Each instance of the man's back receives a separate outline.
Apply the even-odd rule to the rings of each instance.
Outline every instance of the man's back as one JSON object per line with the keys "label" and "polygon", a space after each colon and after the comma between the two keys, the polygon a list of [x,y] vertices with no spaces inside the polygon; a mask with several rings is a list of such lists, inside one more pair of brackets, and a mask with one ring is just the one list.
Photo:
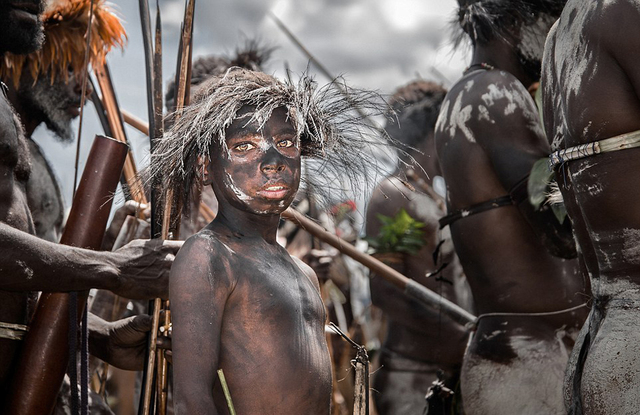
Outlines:
{"label": "man's back", "polygon": [[[473,335],[465,354],[461,375],[462,396],[466,413],[472,415],[558,413],[562,407],[561,387],[568,352],[572,347],[577,330],[584,318],[584,310],[562,311],[579,305],[584,300],[576,294],[583,288],[576,261],[568,261],[557,258],[548,253],[532,223],[538,218],[527,200],[526,187],[529,172],[534,163],[548,153],[534,103],[521,81],[510,73],[482,65],[483,69],[469,72],[450,91],[443,105],[436,129],[436,143],[438,156],[447,185],[448,216],[442,220],[450,227],[456,250],[470,285],[480,315]],[[553,316],[537,316],[541,313],[552,312]]]}
{"label": "man's back", "polygon": [[543,100],[545,128],[556,152],[552,157],[557,180],[591,279],[592,295],[592,310],[570,359],[565,385],[565,404],[571,415],[614,414],[638,413],[637,393],[639,386],[636,376],[628,376],[639,371],[637,348],[629,347],[640,340],[634,324],[640,314],[640,261],[637,249],[640,235],[640,213],[637,207],[640,203],[640,172],[637,167],[640,148],[635,147],[640,128],[640,58],[640,38],[636,35],[640,21],[640,1],[634,0],[581,2],[570,0],[551,33],[545,49],[543,86],[544,90]]}
{"label": "man's back", "polygon": [[[449,212],[464,210],[481,203],[495,201],[506,196],[526,178],[533,163],[548,154],[533,101],[522,84],[509,73],[497,70],[470,72],[452,88],[444,102],[436,133],[438,155],[447,185]],[[450,225],[456,249],[472,289],[479,312],[534,312],[563,309],[578,304],[579,299],[572,295],[581,289],[580,282],[574,276],[575,264],[550,256],[519,209],[509,201],[505,206],[496,201],[494,207],[476,214],[462,214],[460,219]]]}
{"label": "man's back", "polygon": [[543,80],[546,132],[554,150],[608,138],[640,129],[640,74],[638,70],[640,59],[637,52],[640,47],[640,39],[635,34],[640,23],[640,1],[636,0],[583,2],[570,0],[561,17],[550,33],[545,51]]}

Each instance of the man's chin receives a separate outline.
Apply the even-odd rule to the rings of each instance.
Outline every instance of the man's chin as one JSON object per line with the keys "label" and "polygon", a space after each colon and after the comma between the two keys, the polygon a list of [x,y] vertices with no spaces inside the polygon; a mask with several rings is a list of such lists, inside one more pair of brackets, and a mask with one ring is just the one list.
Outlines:
{"label": "man's chin", "polygon": [[74,141],[75,135],[71,127],[71,121],[65,122],[53,122],[49,120],[45,122],[48,129],[53,132],[56,138],[59,142],[68,144]]}

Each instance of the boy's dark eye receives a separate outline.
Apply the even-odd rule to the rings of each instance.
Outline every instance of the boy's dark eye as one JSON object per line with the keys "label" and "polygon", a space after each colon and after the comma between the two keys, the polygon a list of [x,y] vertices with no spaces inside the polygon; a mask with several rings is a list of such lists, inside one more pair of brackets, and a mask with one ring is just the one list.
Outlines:
{"label": "boy's dark eye", "polygon": [[254,145],[250,143],[241,143],[234,146],[234,149],[239,151],[244,152],[248,151],[256,147]]}
{"label": "boy's dark eye", "polygon": [[292,140],[288,139],[284,139],[277,142],[277,146],[281,148],[289,148],[293,146],[294,144]]}

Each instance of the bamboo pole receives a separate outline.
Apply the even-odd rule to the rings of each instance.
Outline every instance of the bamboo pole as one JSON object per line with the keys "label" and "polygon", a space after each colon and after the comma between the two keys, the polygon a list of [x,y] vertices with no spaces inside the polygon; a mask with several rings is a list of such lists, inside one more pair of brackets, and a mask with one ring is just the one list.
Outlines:
{"label": "bamboo pole", "polygon": [[[70,293],[42,293],[29,332],[23,344],[17,372],[10,383],[12,389],[8,396],[9,401],[5,413],[15,415],[51,414],[57,395],[61,386],[69,358],[67,343],[70,330],[69,317]],[[77,190],[74,199],[65,230],[60,243],[83,248],[96,249],[100,248],[111,208],[112,196],[116,189],[127,152],[127,146],[108,137],[96,136]],[[88,292],[78,292],[78,317],[82,316]]]}
{"label": "bamboo pole", "polygon": [[[166,408],[166,379],[167,363],[162,351],[158,353],[156,342],[159,328],[159,314],[163,304],[162,299],[156,298],[153,305],[152,336],[148,349],[147,375],[143,387],[143,392],[141,398],[142,415],[149,415],[151,408],[151,395],[153,388],[152,380],[155,367],[158,375],[157,393],[160,401],[158,407],[161,415],[163,415]],[[193,23],[195,7],[195,0],[187,0],[183,22],[180,43],[180,50],[177,63],[178,68],[176,86],[177,90],[176,103],[176,117],[179,117],[189,94]],[[163,219],[161,235],[162,239],[172,239],[177,236],[179,219],[174,230],[172,226],[172,216],[180,218],[181,212],[180,206],[172,207],[173,195],[171,191],[167,194],[163,211]],[[155,70],[160,70],[161,64],[158,58],[159,45],[157,40],[160,32],[156,31],[156,58],[154,62],[154,74],[156,82],[160,82],[158,75]],[[157,100],[159,96],[161,101],[161,95],[156,91],[154,105],[156,106],[154,116],[161,117],[162,107]],[[165,328],[170,325],[170,313],[165,318]],[[168,300],[164,305],[168,311],[169,304]],[[158,133],[157,129],[154,133]]]}

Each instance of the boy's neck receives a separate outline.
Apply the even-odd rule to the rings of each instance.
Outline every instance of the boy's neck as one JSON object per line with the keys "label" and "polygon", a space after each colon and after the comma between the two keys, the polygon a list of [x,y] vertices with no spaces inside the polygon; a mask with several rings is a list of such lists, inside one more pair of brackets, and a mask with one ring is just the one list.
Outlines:
{"label": "boy's neck", "polygon": [[220,203],[216,217],[215,222],[224,226],[233,232],[240,234],[244,237],[262,238],[268,243],[273,244],[277,243],[276,237],[280,216],[275,214],[265,215],[254,213],[239,209],[227,203]]}

